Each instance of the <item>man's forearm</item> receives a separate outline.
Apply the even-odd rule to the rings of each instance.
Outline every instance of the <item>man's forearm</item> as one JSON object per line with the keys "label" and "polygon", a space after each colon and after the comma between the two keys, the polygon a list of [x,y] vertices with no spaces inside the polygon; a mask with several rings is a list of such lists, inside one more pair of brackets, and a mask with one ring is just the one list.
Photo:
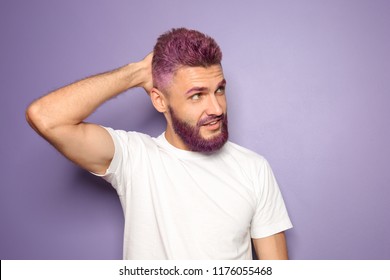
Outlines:
{"label": "man's forearm", "polygon": [[58,89],[35,101],[30,105],[27,111],[27,118],[30,124],[37,130],[42,133],[47,130],[63,125],[75,125],[80,123],[102,104],[109,99],[116,96],[122,92],[134,87],[142,86],[146,83],[145,78],[150,76],[149,70],[145,61],[132,63],[112,71],[90,77]]}

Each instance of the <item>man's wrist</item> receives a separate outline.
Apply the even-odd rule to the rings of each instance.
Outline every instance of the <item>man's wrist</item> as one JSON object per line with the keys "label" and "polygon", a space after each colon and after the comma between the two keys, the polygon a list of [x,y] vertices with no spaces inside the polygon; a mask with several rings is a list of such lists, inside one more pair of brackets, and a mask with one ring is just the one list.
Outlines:
{"label": "man's wrist", "polygon": [[143,65],[141,60],[141,62],[130,63],[124,66],[123,68],[125,76],[124,77],[126,80],[128,84],[128,88],[141,87],[143,87],[143,85],[146,81],[145,77],[149,74],[147,72],[147,68]]}

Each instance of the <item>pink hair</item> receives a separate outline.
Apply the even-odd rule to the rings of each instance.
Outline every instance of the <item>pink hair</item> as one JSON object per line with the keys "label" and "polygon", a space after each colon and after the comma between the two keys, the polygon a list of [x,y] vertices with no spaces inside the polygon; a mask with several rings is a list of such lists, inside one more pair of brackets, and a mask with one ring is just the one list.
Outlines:
{"label": "pink hair", "polygon": [[221,50],[214,39],[198,31],[184,28],[176,28],[178,29],[173,29],[161,35],[158,39],[154,49],[154,53],[152,63],[152,74],[154,86],[162,91],[168,86],[177,70],[182,66],[199,67],[197,66],[207,67],[212,65],[221,64],[222,56]]}

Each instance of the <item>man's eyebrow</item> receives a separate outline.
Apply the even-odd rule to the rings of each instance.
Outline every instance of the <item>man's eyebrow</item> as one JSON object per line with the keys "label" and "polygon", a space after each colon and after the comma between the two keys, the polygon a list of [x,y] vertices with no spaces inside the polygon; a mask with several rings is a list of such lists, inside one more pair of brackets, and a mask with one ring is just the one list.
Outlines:
{"label": "man's eyebrow", "polygon": [[208,90],[208,88],[206,87],[194,87],[190,89],[185,93],[187,95],[193,92],[200,92]]}
{"label": "man's eyebrow", "polygon": [[[184,94],[188,95],[192,93],[193,92],[200,92],[207,91],[210,89],[206,87],[194,87],[190,89]],[[218,83],[217,88],[222,87],[220,86],[224,86],[226,85],[226,81],[224,78],[222,81]]]}
{"label": "man's eyebrow", "polygon": [[218,84],[217,88],[222,87],[220,86],[225,86],[226,84],[226,79],[224,79]]}

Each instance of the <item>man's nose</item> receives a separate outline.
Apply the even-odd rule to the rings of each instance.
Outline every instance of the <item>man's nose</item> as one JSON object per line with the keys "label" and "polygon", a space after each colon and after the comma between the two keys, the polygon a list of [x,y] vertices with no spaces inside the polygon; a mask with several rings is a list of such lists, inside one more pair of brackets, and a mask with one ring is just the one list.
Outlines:
{"label": "man's nose", "polygon": [[221,100],[220,100],[213,94],[212,94],[208,96],[207,109],[206,111],[207,115],[215,115],[219,116],[219,115],[223,114],[223,109]]}

